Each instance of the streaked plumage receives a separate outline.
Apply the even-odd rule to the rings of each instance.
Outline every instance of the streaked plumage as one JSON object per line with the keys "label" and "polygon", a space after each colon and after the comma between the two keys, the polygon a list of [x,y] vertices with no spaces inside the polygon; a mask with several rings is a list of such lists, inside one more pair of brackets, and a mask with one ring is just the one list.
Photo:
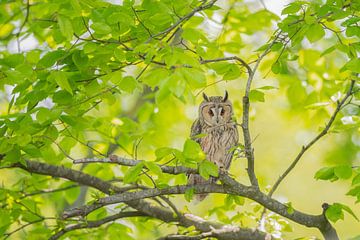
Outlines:
{"label": "streaked plumage", "polygon": [[[208,160],[216,164],[221,170],[226,171],[229,169],[233,155],[233,147],[237,145],[238,141],[238,132],[235,121],[233,119],[233,110],[231,102],[228,99],[227,91],[224,97],[220,96],[216,96],[208,97],[203,93],[204,100],[199,107],[199,117],[193,124],[191,130],[191,137],[198,142],[206,155]],[[188,184],[204,184],[216,181],[216,179],[212,178],[206,180],[197,174],[190,174],[188,177]],[[201,201],[208,195],[206,194],[199,194],[195,197]],[[204,134],[206,135],[198,139],[193,137],[200,134]]]}

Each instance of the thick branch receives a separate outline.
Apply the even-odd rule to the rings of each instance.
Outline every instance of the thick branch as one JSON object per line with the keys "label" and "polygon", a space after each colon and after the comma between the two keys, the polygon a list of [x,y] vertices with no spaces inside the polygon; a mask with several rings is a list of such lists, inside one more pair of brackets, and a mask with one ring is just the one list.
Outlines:
{"label": "thick branch", "polygon": [[187,185],[175,186],[163,189],[158,189],[156,188],[143,190],[135,192],[128,192],[114,195],[99,199],[97,202],[91,205],[86,205],[74,210],[75,213],[79,211],[86,214],[90,213],[92,208],[96,208],[98,207],[116,203],[134,201],[147,198],[172,194],[184,194],[189,189],[193,188],[195,193],[221,193],[239,195],[253,200],[270,210],[284,217],[285,217],[305,226],[318,228],[324,235],[330,231],[335,231],[324,215],[325,214],[315,215],[306,214],[296,210],[289,212],[287,206],[259,191],[257,187],[251,186],[251,187],[243,185],[226,175],[220,173],[220,179],[225,185],[210,184],[198,185]]}
{"label": "thick branch", "polygon": [[213,230],[209,232],[205,232],[200,234],[191,236],[183,235],[170,235],[157,239],[160,240],[190,240],[207,239],[211,237],[219,239],[226,239],[247,240],[251,239],[254,240],[262,240],[266,239],[266,234],[258,231],[258,230],[247,229],[245,228],[233,227],[229,226],[231,227],[225,227],[222,229],[213,229]]}
{"label": "thick branch", "polygon": [[[87,163],[113,163],[125,166],[134,166],[143,161],[139,160],[135,160],[121,157],[115,155],[111,155],[107,158],[90,158],[80,159],[73,161],[74,164]],[[163,165],[158,165],[164,173],[175,174],[173,175],[184,173],[189,173],[187,174],[199,172],[195,169],[179,166],[176,167]]]}
{"label": "thick branch", "polygon": [[102,180],[98,178],[82,172],[74,170],[61,166],[57,166],[30,160],[26,160],[26,166],[19,163],[15,164],[14,167],[19,167],[29,172],[34,173],[45,175],[49,175],[53,177],[58,177],[67,179],[77,183],[95,188],[105,193],[109,194],[115,192],[119,189],[111,184]]}
{"label": "thick branch", "polygon": [[[103,192],[108,194],[113,192],[117,193],[122,191],[121,188],[118,188],[100,179],[81,172],[60,166],[49,165],[49,164],[26,160],[26,166],[19,163],[12,166],[13,167],[19,167],[27,171],[34,173],[67,179],[75,182],[95,188]],[[201,232],[208,232],[214,229],[220,229],[224,227],[224,225],[203,220],[199,221],[199,217],[190,214],[174,215],[174,213],[168,209],[161,207],[155,206],[146,201],[140,200],[134,200],[129,202],[125,202],[126,204],[144,214],[168,223],[171,222],[178,222],[179,225],[186,227],[195,226],[196,229]],[[233,235],[223,234],[225,235],[217,237],[220,239],[235,239],[230,237]],[[240,234],[243,229],[239,229],[238,233]],[[0,161],[4,156],[0,155]]]}

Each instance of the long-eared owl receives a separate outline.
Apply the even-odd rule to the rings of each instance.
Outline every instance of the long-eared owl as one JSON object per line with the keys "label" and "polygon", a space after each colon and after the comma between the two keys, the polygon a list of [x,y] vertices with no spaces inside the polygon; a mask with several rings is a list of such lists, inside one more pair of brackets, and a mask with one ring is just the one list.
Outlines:
{"label": "long-eared owl", "polygon": [[[191,138],[199,143],[208,160],[216,164],[221,170],[226,171],[229,169],[234,152],[233,149],[237,145],[239,136],[236,123],[233,118],[233,108],[231,103],[228,98],[228,94],[226,90],[224,97],[220,96],[214,96],[208,97],[204,92],[203,95],[204,99],[199,106],[199,117],[194,122],[191,128]],[[206,180],[197,174],[190,174],[188,177],[188,184],[193,185],[210,183],[216,181],[216,179],[212,177]],[[208,195],[206,194],[197,194],[195,199],[202,200]],[[203,133],[203,136],[198,138],[195,136]]]}

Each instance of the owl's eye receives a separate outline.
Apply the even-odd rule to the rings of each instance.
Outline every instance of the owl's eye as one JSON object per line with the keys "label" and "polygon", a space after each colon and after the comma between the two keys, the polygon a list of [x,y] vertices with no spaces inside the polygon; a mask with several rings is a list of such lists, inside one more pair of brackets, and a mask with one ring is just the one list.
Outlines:
{"label": "owl's eye", "polygon": [[208,111],[208,113],[212,118],[214,115],[214,114],[211,109]]}
{"label": "owl's eye", "polygon": [[223,116],[225,112],[224,109],[221,109],[220,115]]}

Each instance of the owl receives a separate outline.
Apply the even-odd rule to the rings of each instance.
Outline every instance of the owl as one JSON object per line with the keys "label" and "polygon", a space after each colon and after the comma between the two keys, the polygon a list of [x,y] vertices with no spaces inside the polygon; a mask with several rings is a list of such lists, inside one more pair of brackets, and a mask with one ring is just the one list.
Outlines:
{"label": "owl", "polygon": [[[230,166],[234,151],[234,146],[236,146],[239,139],[237,127],[236,123],[233,117],[233,108],[231,103],[228,99],[228,94],[226,90],[224,97],[220,96],[213,96],[209,97],[203,92],[203,96],[204,99],[199,106],[199,117],[194,122],[191,128],[191,138],[199,143],[208,160],[214,163],[219,167],[220,171],[227,171]],[[216,179],[212,177],[206,180],[197,174],[190,174],[188,177],[188,184],[194,185],[201,184],[211,183],[216,181]],[[197,194],[195,199],[202,201],[208,194]],[[201,138],[196,136],[200,134]]]}

